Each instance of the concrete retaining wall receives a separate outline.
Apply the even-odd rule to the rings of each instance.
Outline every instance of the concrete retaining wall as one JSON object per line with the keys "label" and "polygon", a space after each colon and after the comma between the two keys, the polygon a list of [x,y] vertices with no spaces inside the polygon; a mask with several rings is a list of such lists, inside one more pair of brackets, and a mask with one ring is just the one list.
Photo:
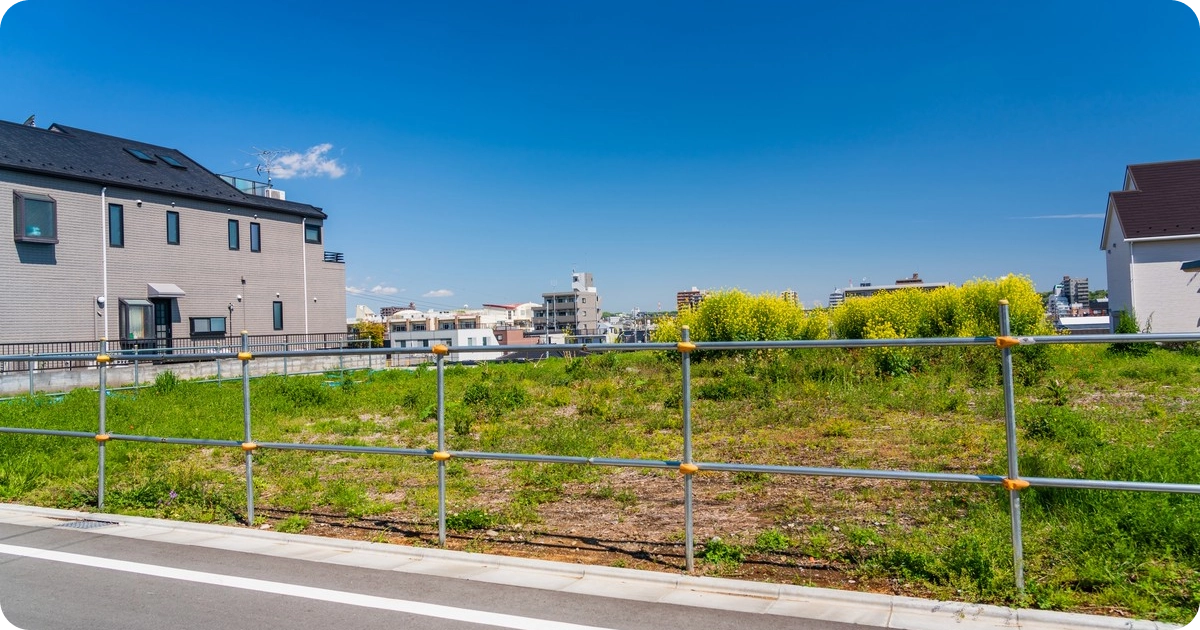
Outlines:
{"label": "concrete retaining wall", "polygon": [[[238,359],[213,361],[164,363],[144,363],[110,366],[107,371],[107,384],[110,389],[152,384],[161,372],[172,371],[180,380],[213,379],[240,379],[242,367]],[[338,356],[256,359],[249,362],[251,376],[256,377],[277,374],[319,373],[344,369],[380,369],[388,367],[384,357],[373,355]],[[74,369],[34,370],[32,374],[32,391],[36,393],[60,393],[79,388],[97,389],[99,385],[99,370],[95,367]],[[29,372],[0,374],[0,396],[7,397],[26,395],[31,393],[31,380]]]}

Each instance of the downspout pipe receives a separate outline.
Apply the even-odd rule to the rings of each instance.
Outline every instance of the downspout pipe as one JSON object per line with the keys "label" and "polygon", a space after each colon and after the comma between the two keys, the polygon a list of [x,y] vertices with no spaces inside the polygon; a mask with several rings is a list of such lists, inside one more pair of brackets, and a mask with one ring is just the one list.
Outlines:
{"label": "downspout pipe", "polygon": [[309,332],[308,304],[309,302],[307,280],[307,257],[306,253],[307,249],[306,232],[306,218],[302,218],[302,235],[301,233],[303,280],[304,296],[303,300],[304,306],[304,315],[306,342]]}
{"label": "downspout pipe", "polygon": [[104,323],[103,329],[104,339],[109,339],[109,311],[107,261],[108,237],[107,214],[106,187],[102,187],[101,192],[101,202],[102,224],[101,236],[102,242],[102,294],[103,302],[102,307]]}

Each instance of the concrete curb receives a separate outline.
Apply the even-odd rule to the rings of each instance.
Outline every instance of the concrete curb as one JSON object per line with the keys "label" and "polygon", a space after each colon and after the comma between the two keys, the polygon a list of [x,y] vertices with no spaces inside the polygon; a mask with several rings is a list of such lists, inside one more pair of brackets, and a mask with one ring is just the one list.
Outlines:
{"label": "concrete curb", "polygon": [[[624,568],[586,565],[313,536],[247,528],[5,504],[0,504],[0,521],[29,526],[55,527],[63,521],[86,520],[112,522],[130,526],[130,530],[95,529],[92,533],[146,538],[180,531],[204,536],[176,543],[332,562],[331,556],[306,558],[302,552],[316,548],[345,552],[333,555],[340,564],[356,564],[346,554],[366,554],[400,560],[390,570],[450,575],[466,579],[621,598],[746,611],[911,630],[930,630],[951,627],[967,630],[1007,628],[1101,630],[1163,630],[1179,626],[1150,621],[922,599],[890,595],[657,572]],[[263,549],[247,549],[247,541],[258,542]],[[537,575],[559,579],[538,580]]]}

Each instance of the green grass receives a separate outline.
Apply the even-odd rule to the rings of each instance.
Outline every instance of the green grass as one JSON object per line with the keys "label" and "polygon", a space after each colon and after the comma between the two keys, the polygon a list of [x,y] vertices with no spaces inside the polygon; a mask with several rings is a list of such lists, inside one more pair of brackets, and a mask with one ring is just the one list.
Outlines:
{"label": "green grass", "polygon": [[[1033,488],[1022,493],[1027,591],[1022,598],[1013,587],[1007,494],[996,487],[925,483],[799,481],[760,473],[736,473],[712,497],[721,506],[749,505],[768,524],[758,531],[724,531],[697,546],[705,569],[724,576],[759,558],[812,558],[858,577],[914,586],[921,595],[1079,611],[1121,610],[1138,617],[1177,622],[1189,621],[1200,602],[1200,498],[1186,495]],[[693,448],[696,461],[925,470],[996,475],[1005,474],[1005,436],[998,353],[992,348],[923,348],[888,357],[872,351],[814,350],[698,354],[693,364]],[[1196,483],[1200,478],[1200,359],[1194,349],[1113,354],[1098,346],[1044,347],[1014,355],[1020,465],[1022,475]],[[638,351],[512,365],[452,366],[446,370],[447,436],[451,449],[676,461],[683,451],[679,355]],[[352,374],[353,387],[326,387],[322,376],[268,377],[251,381],[254,441],[353,444],[425,449],[436,446],[436,378],[430,369]],[[256,507],[289,515],[274,524],[279,531],[303,531],[317,514],[336,518],[401,520],[428,529],[436,521],[436,466],[427,458],[261,450],[255,454]],[[107,511],[207,522],[239,522],[245,512],[244,459],[241,450],[113,441],[108,443]],[[662,508],[642,491],[616,482],[615,468],[452,459],[447,465],[451,530],[465,532],[511,524],[538,523],[546,506],[565,500],[603,501],[625,515]],[[163,375],[135,396],[110,396],[106,430],[115,433],[243,441],[241,383],[191,383]],[[0,500],[90,510],[97,500],[97,447],[91,440],[0,434]],[[22,398],[0,404],[0,425],[96,432],[98,394],[82,390],[57,398]],[[674,532],[646,531],[646,539],[669,540]],[[790,488],[827,489],[816,494]]]}

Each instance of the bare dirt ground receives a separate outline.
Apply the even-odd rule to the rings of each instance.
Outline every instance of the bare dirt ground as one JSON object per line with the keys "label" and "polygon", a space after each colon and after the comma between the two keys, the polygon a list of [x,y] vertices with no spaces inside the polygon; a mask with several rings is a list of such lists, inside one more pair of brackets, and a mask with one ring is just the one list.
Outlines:
{"label": "bare dirt ground", "polygon": [[[914,596],[929,596],[928,588],[887,579],[857,576],[849,563],[815,558],[803,552],[802,543],[777,552],[754,552],[755,533],[774,527],[797,543],[809,527],[836,514],[838,522],[854,521],[867,528],[884,528],[892,496],[880,481],[794,477],[750,484],[736,482],[729,475],[699,473],[694,478],[694,524],[697,556],[703,542],[716,536],[747,549],[744,563],[712,563],[697,557],[693,574]],[[612,487],[624,501],[596,496],[595,484],[569,484],[560,500],[539,506],[539,523],[496,526],[486,530],[447,533],[447,549],[584,564],[614,566],[675,573],[685,573],[683,484],[677,472],[622,470],[606,476],[601,484]],[[419,521],[399,512],[354,521],[338,514],[303,513],[311,522],[305,534],[428,547],[437,545],[436,523]],[[472,505],[499,509],[512,499],[503,487],[489,484],[472,499]],[[259,510],[273,526],[293,512]],[[834,540],[838,539],[836,525],[831,533]]]}

